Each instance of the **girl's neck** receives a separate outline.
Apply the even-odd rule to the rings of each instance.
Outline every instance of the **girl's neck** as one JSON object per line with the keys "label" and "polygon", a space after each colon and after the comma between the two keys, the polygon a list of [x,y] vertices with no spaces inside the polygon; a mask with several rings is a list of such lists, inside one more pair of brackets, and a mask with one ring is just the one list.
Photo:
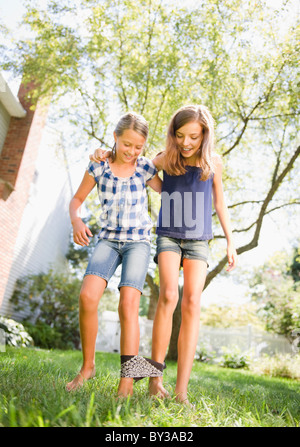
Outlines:
{"label": "girl's neck", "polygon": [[183,164],[186,166],[193,166],[200,167],[199,161],[198,161],[196,157],[192,157],[190,158],[186,158],[183,160]]}
{"label": "girl's neck", "polygon": [[109,157],[108,162],[111,170],[114,175],[118,177],[122,177],[124,178],[131,177],[134,173],[136,168],[137,160],[131,163],[127,163],[120,160],[119,160],[117,156],[116,158],[113,162]]}

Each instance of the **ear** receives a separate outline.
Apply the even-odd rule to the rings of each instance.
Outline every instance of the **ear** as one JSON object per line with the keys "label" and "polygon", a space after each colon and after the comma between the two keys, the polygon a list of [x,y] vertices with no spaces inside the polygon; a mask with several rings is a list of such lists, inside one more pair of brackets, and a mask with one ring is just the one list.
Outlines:
{"label": "ear", "polygon": [[114,130],[113,134],[115,142],[117,142],[117,136],[115,131]]}

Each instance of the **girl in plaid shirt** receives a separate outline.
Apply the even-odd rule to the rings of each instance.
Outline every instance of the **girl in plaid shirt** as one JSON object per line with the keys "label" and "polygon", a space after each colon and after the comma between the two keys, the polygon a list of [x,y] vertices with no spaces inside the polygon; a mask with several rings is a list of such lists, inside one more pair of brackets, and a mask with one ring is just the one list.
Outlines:
{"label": "girl in plaid shirt", "polygon": [[[85,225],[80,216],[80,207],[95,185],[97,186],[101,208],[99,241],[89,262],[82,284],[79,301],[79,316],[83,361],[82,367],[79,373],[66,387],[68,391],[75,390],[86,380],[95,376],[95,346],[98,327],[98,304],[109,280],[118,266],[122,264],[121,280],[119,286],[120,293],[119,312],[121,331],[120,343],[121,361],[124,366],[118,389],[118,396],[127,396],[133,393],[133,378],[145,373],[145,369],[153,369],[152,373],[162,374],[162,365],[145,361],[145,359],[138,357],[139,343],[139,326],[138,319],[140,298],[149,264],[150,252],[150,231],[152,224],[148,214],[146,184],[160,193],[161,183],[153,163],[141,155],[148,135],[148,124],[142,116],[130,112],[121,117],[114,132],[115,145],[110,158],[101,163],[91,162],[76,193],[70,203],[70,216],[73,228],[73,241],[81,246],[89,245],[89,237],[93,236],[89,228]],[[132,374],[132,365],[138,363],[138,374]],[[141,373],[141,362],[144,366]]]}

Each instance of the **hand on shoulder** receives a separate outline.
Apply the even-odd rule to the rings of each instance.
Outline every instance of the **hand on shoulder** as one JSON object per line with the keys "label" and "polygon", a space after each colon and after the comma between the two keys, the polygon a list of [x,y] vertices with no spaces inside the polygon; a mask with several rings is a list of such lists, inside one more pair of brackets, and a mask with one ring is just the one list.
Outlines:
{"label": "hand on shoulder", "polygon": [[100,161],[104,161],[110,156],[111,152],[111,151],[104,150],[100,148],[97,148],[94,152],[94,153],[89,155],[89,158],[91,161],[99,163]]}
{"label": "hand on shoulder", "polygon": [[158,171],[164,169],[164,166],[165,152],[163,151],[157,154],[153,160],[152,160],[155,166]]}

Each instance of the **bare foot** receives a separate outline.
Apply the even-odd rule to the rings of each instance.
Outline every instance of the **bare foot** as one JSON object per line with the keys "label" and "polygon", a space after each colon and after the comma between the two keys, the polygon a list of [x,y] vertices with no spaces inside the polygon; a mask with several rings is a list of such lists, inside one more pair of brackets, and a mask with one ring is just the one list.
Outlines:
{"label": "bare foot", "polygon": [[163,377],[150,377],[149,380],[149,392],[151,396],[156,396],[162,399],[166,397],[170,397],[170,396],[167,390],[163,387],[162,378]]}
{"label": "bare foot", "polygon": [[191,403],[188,399],[187,395],[183,393],[178,393],[175,398],[177,402],[185,405],[189,408],[191,409],[195,409],[196,408],[194,404]]}
{"label": "bare foot", "polygon": [[122,377],[120,380],[118,390],[118,399],[121,398],[125,398],[133,395],[133,379],[130,377]]}
{"label": "bare foot", "polygon": [[133,395],[133,379],[131,378],[121,378],[119,383],[117,399],[126,398]]}
{"label": "bare foot", "polygon": [[95,376],[95,368],[84,369],[82,368],[78,374],[71,382],[67,383],[66,388],[67,391],[73,391],[78,389],[82,387],[85,381],[89,380]]}

